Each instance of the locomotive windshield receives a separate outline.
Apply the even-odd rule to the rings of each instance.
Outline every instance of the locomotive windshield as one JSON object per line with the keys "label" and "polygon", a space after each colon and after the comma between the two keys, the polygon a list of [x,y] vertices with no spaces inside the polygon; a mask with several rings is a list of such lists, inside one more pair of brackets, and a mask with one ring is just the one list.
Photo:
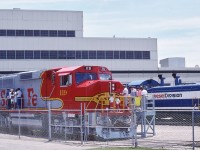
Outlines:
{"label": "locomotive windshield", "polygon": [[112,79],[110,74],[99,74],[100,78],[100,80],[111,80]]}
{"label": "locomotive windshield", "polygon": [[95,73],[85,73],[79,72],[75,74],[76,78],[76,83],[79,84],[82,82],[89,80],[97,80],[97,74]]}

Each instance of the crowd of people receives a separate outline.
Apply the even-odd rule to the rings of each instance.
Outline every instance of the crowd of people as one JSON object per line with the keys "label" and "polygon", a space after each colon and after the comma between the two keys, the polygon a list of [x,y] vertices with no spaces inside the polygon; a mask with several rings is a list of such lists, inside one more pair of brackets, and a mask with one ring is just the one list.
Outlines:
{"label": "crowd of people", "polygon": [[140,97],[144,96],[148,94],[146,89],[141,86],[136,88],[135,87],[131,87],[130,89],[130,93],[127,87],[125,87],[123,91],[123,95],[125,96],[124,99],[125,107],[128,108],[130,103],[130,99],[127,97],[131,96],[132,98],[131,97],[132,102],[131,102],[132,104],[135,97]]}
{"label": "crowd of people", "polygon": [[8,89],[7,92],[7,109],[21,109],[22,107],[22,93],[20,89],[20,88],[15,89],[17,90],[12,89]]}
{"label": "crowd of people", "polygon": [[[141,97],[146,95],[148,94],[146,89],[142,87],[143,86],[137,88],[133,87],[129,88],[131,89],[129,91],[128,88],[125,86],[122,94],[124,98],[124,104],[123,104],[125,109],[128,108],[129,108],[129,104],[131,103],[135,103],[133,101],[135,97],[140,97],[141,99]],[[120,107],[121,101],[120,102],[120,97],[118,97],[118,96],[114,98],[112,94],[110,96],[109,102],[110,100],[110,105],[109,105],[110,107],[108,108],[113,109],[115,107],[117,109],[121,108]]]}

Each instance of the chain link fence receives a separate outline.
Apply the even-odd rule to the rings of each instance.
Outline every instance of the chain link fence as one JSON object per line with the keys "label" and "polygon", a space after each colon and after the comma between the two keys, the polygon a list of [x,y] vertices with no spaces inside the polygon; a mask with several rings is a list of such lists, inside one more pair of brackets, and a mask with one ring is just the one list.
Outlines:
{"label": "chain link fence", "polygon": [[19,135],[19,139],[21,135],[23,135],[33,137],[37,137],[48,138],[48,115],[47,111],[42,111],[26,110],[22,110],[18,109],[20,110],[1,110],[0,113],[0,132],[5,134],[18,135]]}
{"label": "chain link fence", "polygon": [[81,110],[57,110],[55,111],[51,111],[51,140],[56,140],[73,141],[77,141],[82,142],[83,140],[82,127],[83,129],[82,120],[82,114]]}
{"label": "chain link fence", "polygon": [[[167,110],[158,111],[150,110],[141,110],[136,108],[132,108],[120,110],[114,109],[108,109],[104,110],[98,109],[93,110],[84,108],[84,104],[77,110],[36,110],[24,110],[26,109],[18,110],[0,110],[0,133],[7,134],[18,135],[20,139],[22,135],[37,138],[44,138],[50,140],[48,141],[55,140],[88,145],[105,146],[123,146],[157,148],[170,149],[200,149],[200,110],[175,110],[177,111]],[[49,108],[51,108],[50,103],[49,101]]]}

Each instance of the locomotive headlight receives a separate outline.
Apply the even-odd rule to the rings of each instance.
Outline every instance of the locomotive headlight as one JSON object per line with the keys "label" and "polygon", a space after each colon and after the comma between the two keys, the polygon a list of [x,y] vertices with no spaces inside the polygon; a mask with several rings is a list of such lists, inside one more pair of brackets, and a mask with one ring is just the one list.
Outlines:
{"label": "locomotive headlight", "polygon": [[115,85],[116,84],[112,83],[112,90],[115,90]]}
{"label": "locomotive headlight", "polygon": [[92,67],[90,66],[85,66],[85,70],[92,70]]}

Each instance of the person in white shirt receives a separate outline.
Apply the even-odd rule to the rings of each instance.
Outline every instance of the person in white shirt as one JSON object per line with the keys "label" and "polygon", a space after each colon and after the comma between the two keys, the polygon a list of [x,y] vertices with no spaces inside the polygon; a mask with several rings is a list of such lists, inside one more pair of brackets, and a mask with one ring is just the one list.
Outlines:
{"label": "person in white shirt", "polygon": [[131,91],[130,94],[132,98],[131,99],[131,103],[134,104],[134,100],[137,95],[137,90],[133,87],[131,87]]}
{"label": "person in white shirt", "polygon": [[126,86],[123,91],[124,99],[124,103],[126,109],[128,106],[128,90]]}
{"label": "person in white shirt", "polygon": [[22,106],[22,93],[20,89],[21,88],[18,88],[16,93],[17,101],[17,108],[20,108],[21,110]]}
{"label": "person in white shirt", "polygon": [[144,109],[146,108],[146,104],[145,106],[146,102],[145,103],[147,96],[148,93],[147,90],[142,87],[141,90],[142,99],[141,100],[141,108]]}
{"label": "person in white shirt", "polygon": [[132,87],[131,86],[131,91],[130,95],[133,97],[137,96],[137,92],[136,88]]}
{"label": "person in white shirt", "polygon": [[14,93],[15,97],[14,95],[14,107],[16,110],[17,106],[17,97],[16,96],[17,92],[17,88]]}
{"label": "person in white shirt", "polygon": [[11,102],[11,108],[13,109],[14,108],[15,94],[14,90],[12,89],[10,89],[9,96],[9,98]]}
{"label": "person in white shirt", "polygon": [[146,89],[142,88],[141,96],[142,95],[143,96],[147,96],[148,93]]}

